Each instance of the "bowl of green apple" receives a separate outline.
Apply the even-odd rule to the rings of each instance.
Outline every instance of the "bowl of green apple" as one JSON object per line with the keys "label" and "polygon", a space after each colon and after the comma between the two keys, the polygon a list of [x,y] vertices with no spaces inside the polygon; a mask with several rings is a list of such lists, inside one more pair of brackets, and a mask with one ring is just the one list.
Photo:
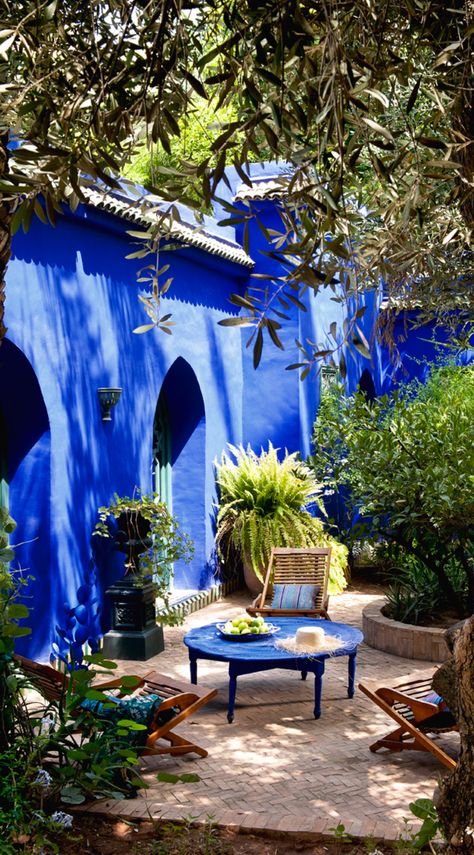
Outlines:
{"label": "bowl of green apple", "polygon": [[263,617],[253,617],[247,615],[228,620],[225,623],[216,623],[216,628],[221,637],[233,641],[255,641],[263,639],[273,635],[279,631],[280,627],[274,625],[266,622]]}

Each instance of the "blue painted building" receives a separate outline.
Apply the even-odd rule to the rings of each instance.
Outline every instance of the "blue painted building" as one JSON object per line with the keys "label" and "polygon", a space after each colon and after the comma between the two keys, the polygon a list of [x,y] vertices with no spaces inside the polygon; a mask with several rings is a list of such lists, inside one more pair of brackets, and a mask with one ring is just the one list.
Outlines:
{"label": "blue painted building", "polygon": [[[294,338],[320,340],[333,320],[340,320],[340,307],[323,295],[309,304],[307,314],[296,311],[282,332],[285,352],[267,347],[260,369],[253,371],[251,349],[245,349],[248,329],[219,327],[218,321],[237,311],[228,301],[230,293],[245,293],[251,273],[277,272],[260,228],[252,226],[248,254],[243,250],[240,230],[218,227],[222,209],[198,228],[183,214],[171,237],[179,249],[161,249],[160,265],[169,264],[173,281],[165,302],[175,324],[171,337],[156,330],[136,336],[132,329],[146,322],[138,297],[137,270],[149,261],[124,259],[134,248],[127,230],[146,227],[153,221],[155,201],[131,208],[126,199],[89,190],[87,203],[59,218],[55,229],[34,220],[28,235],[16,234],[7,277],[6,340],[0,351],[0,431],[4,498],[19,526],[15,535],[17,562],[33,578],[28,587],[34,634],[22,647],[36,658],[48,658],[58,625],[63,626],[86,588],[94,612],[104,603],[105,588],[122,573],[123,558],[91,540],[99,506],[109,503],[114,493],[130,496],[136,486],[147,492],[158,489],[196,545],[192,564],[175,566],[174,588],[177,597],[208,588],[214,583],[213,530],[215,488],[213,463],[229,442],[282,447],[309,453],[311,429],[319,399],[319,378],[300,383],[298,373],[283,371],[295,359]],[[390,384],[387,358],[376,348],[373,363],[349,357],[349,389],[364,379],[377,395]],[[276,167],[255,165],[253,201],[263,222],[271,228],[278,223],[277,200],[268,190]],[[102,420],[97,390],[102,387],[123,388],[110,423]],[[238,178],[230,169],[228,199],[246,196]],[[420,353],[420,343],[411,339],[406,351]],[[106,607],[95,621],[108,628]],[[424,343],[426,358],[432,358],[432,346]],[[373,305],[365,323],[371,324]]]}

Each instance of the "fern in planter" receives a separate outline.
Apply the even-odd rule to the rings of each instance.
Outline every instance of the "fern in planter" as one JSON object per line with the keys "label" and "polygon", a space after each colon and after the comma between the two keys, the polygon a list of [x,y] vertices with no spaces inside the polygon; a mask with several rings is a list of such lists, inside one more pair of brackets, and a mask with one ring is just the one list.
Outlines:
{"label": "fern in planter", "polygon": [[346,584],[344,571],[347,564],[347,549],[324,531],[324,523],[309,512],[315,508],[321,509],[320,488],[308,466],[297,458],[297,454],[285,452],[283,460],[278,459],[277,451],[269,442],[269,448],[258,455],[251,449],[229,445],[230,454],[223,453],[220,463],[216,463],[216,477],[219,494],[216,542],[220,553],[225,557],[231,544],[239,553],[244,563],[250,564],[258,579],[262,581],[272,547],[304,547],[331,546],[332,552],[330,576],[330,591],[334,593],[343,590]]}

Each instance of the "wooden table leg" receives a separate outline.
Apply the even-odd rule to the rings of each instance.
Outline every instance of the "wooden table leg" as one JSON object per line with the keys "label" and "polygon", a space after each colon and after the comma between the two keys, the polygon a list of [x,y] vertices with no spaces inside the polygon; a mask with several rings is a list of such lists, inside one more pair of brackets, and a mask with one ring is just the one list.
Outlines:
{"label": "wooden table leg", "polygon": [[354,696],[355,679],[356,665],[356,652],[349,654],[348,671],[348,697],[351,698]]}
{"label": "wooden table leg", "polygon": [[322,684],[322,680],[324,673],[324,666],[325,668],[324,660],[318,660],[316,663],[315,675],[314,714],[314,719],[319,719],[321,714],[321,706]]}
{"label": "wooden table leg", "polygon": [[232,662],[229,665],[229,695],[228,704],[227,719],[229,723],[232,723],[234,719],[234,710],[236,694],[237,682],[237,675],[232,667]]}

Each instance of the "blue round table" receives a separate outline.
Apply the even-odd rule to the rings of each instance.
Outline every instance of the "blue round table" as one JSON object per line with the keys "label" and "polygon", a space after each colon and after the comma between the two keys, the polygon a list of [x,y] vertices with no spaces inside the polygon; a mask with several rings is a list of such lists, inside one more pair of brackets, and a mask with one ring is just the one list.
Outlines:
{"label": "blue round table", "polygon": [[[183,640],[189,650],[191,682],[197,685],[197,659],[229,662],[229,696],[227,716],[229,723],[233,721],[238,676],[277,668],[300,671],[304,680],[309,672],[315,674],[314,709],[314,716],[317,720],[321,714],[322,681],[326,660],[331,657],[348,656],[348,697],[352,698],[354,694],[355,673],[357,649],[363,638],[362,632],[358,629],[345,624],[311,618],[271,618],[271,623],[281,628],[274,636],[259,636],[256,641],[236,641],[223,638],[214,624],[196,628],[187,633]],[[275,646],[276,640],[295,636],[297,628],[304,626],[321,627],[327,634],[341,639],[341,645],[337,650],[329,652],[322,651],[309,654],[295,654]]]}

